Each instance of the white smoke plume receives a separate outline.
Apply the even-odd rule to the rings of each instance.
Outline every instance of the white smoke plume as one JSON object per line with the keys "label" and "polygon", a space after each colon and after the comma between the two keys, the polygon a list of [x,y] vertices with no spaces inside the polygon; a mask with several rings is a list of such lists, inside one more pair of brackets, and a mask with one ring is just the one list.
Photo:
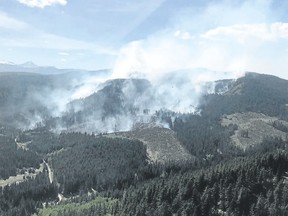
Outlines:
{"label": "white smoke plume", "polygon": [[[213,1],[200,7],[186,8],[174,14],[170,21],[170,25],[144,38],[124,44],[119,50],[117,59],[112,67],[112,75],[107,77],[90,76],[77,81],[74,89],[65,97],[67,102],[77,99],[84,98],[102,89],[106,80],[124,78],[143,78],[149,80],[152,86],[149,90],[139,97],[135,95],[135,87],[127,81],[122,90],[126,99],[133,101],[133,105],[142,109],[149,109],[151,115],[156,111],[163,108],[176,112],[194,112],[202,95],[206,93],[213,93],[214,89],[213,82],[220,79],[235,79],[241,76],[247,71],[252,71],[272,74],[287,78],[286,70],[288,69],[287,49],[288,41],[288,23],[283,22],[279,17],[283,14],[284,10],[273,6],[274,2],[269,0],[241,1],[224,1]],[[134,122],[140,120],[131,115],[111,117],[101,120],[101,110],[98,110],[99,115],[94,115],[90,122],[83,126],[84,130],[97,131],[101,128],[105,131],[122,130],[132,129]],[[61,114],[66,108],[63,104],[59,104],[57,113]],[[77,110],[84,109],[80,104]],[[207,88],[207,82],[212,83]],[[146,118],[146,122],[150,120]]]}
{"label": "white smoke plume", "polygon": [[[171,18],[171,22],[168,27],[148,36],[147,38],[131,42],[123,46],[120,52],[113,69],[113,77],[124,77],[137,76],[141,75],[149,79],[154,79],[171,71],[195,68],[204,68],[215,71],[223,71],[230,72],[230,77],[236,77],[246,71],[250,71],[273,74],[282,77],[288,78],[286,72],[288,68],[287,54],[288,34],[288,23],[283,22],[282,17],[285,9],[277,7],[277,2],[269,0],[241,1],[223,1],[209,1],[203,6],[186,8],[179,11]],[[213,74],[209,74],[209,79],[214,79],[219,78],[216,72],[214,78]],[[197,73],[202,76],[201,72]]]}

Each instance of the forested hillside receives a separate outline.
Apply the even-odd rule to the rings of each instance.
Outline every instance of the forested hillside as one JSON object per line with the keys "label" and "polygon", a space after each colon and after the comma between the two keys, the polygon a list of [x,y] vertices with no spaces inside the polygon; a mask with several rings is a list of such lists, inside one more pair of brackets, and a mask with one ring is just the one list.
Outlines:
{"label": "forested hillside", "polygon": [[230,88],[225,94],[212,94],[204,96],[200,107],[202,115],[207,115],[211,117],[218,117],[224,114],[231,114],[237,112],[257,112],[266,114],[272,116],[280,116],[283,118],[287,119],[288,111],[287,105],[288,103],[288,84],[287,80],[281,79],[277,77],[270,75],[265,75],[254,73],[248,73],[243,77],[238,79]]}
{"label": "forested hillside", "polygon": [[130,187],[123,196],[121,210],[115,215],[161,215],[165,216],[180,215],[201,215],[205,216],[214,215],[257,215],[261,216],[270,215],[287,215],[288,189],[287,179],[288,156],[286,152],[276,152],[245,158],[239,158],[225,163],[221,163],[217,166],[193,172],[189,171],[184,174],[170,175],[164,178],[156,179],[137,187]]}
{"label": "forested hillside", "polygon": [[[148,216],[153,215],[174,216],[178,215],[207,216],[288,215],[288,181],[288,124],[287,120],[288,112],[288,81],[276,77],[252,73],[234,81],[230,80],[218,81],[215,85],[215,91],[201,95],[199,105],[192,113],[175,112],[164,107],[154,112],[147,108],[150,102],[157,101],[157,95],[151,95],[151,83],[144,79],[116,80],[105,82],[97,92],[83,99],[75,100],[66,106],[70,108],[57,117],[49,115],[33,128],[26,129],[11,126],[13,122],[8,122],[5,115],[0,118],[0,215],[14,216],[38,215],[42,216],[75,215],[91,215]],[[13,90],[9,99],[2,90],[1,112],[12,104],[15,112],[25,116],[26,111],[32,115],[39,105],[29,98],[31,92],[40,91],[42,85],[51,87],[62,84],[38,76],[28,74],[19,80],[19,86],[24,82],[28,84]],[[31,108],[23,112],[22,108],[16,109],[22,102],[28,103]],[[9,76],[4,74],[3,88],[9,85]],[[85,132],[88,124],[94,129]],[[81,126],[84,133],[77,132]],[[118,131],[128,125],[125,131]],[[114,133],[107,133],[108,127]],[[19,116],[10,115],[14,120]],[[25,93],[19,93],[26,88]]]}
{"label": "forested hillside", "polygon": [[147,164],[147,154],[145,146],[140,141],[116,138],[114,139],[102,137],[94,137],[94,136],[76,133],[61,135],[61,142],[73,142],[72,147],[59,152],[51,157],[51,162],[57,182],[61,184],[61,189],[64,195],[79,193],[80,190],[85,190],[93,188],[94,190],[101,191],[106,190],[111,187],[121,189],[126,184],[130,184],[134,179],[141,178],[140,172]]}

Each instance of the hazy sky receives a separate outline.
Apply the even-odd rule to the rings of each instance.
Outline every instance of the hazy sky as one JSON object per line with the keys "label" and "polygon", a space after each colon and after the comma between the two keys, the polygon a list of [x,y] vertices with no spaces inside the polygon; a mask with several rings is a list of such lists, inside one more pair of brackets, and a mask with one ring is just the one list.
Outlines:
{"label": "hazy sky", "polygon": [[215,70],[226,70],[238,72],[247,71],[254,71],[273,74],[288,78],[288,19],[288,1],[280,0],[226,0],[131,0],[0,0],[0,60],[20,63],[31,61],[39,65],[51,65],[63,68],[84,68],[89,69],[112,68],[118,76],[125,76],[136,71],[146,73],[161,73],[168,70],[176,70],[188,68],[207,68]]}

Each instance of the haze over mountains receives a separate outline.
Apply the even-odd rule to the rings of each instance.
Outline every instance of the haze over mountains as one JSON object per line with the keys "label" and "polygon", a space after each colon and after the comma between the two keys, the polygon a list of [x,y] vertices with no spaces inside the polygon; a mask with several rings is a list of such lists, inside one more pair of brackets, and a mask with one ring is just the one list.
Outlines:
{"label": "haze over mountains", "polygon": [[[274,76],[248,72],[238,79],[233,73],[212,71],[204,69],[181,70],[164,73],[159,76],[143,74],[134,72],[124,78],[108,70],[96,71],[68,71],[50,74],[43,74],[40,66],[39,73],[29,72],[0,72],[0,149],[7,154],[0,155],[0,184],[4,191],[0,195],[0,213],[8,215],[30,215],[34,213],[41,215],[82,215],[106,215],[107,211],[114,215],[160,215],[168,211],[167,215],[210,215],[216,211],[225,213],[243,211],[243,215],[254,215],[250,212],[258,211],[255,206],[261,199],[276,190],[279,184],[285,185],[288,159],[286,152],[288,145],[288,81]],[[238,189],[225,202],[217,192],[209,208],[207,198],[214,187],[221,191],[232,190],[232,186]],[[286,199],[281,195],[280,207],[275,207],[276,200],[268,198],[270,212],[277,211],[285,212]],[[261,180],[255,176],[255,172],[238,175],[241,166],[248,166],[241,171],[262,168]],[[234,199],[243,196],[234,206]],[[246,195],[236,192],[247,190]],[[260,159],[253,163],[256,154]],[[245,208],[240,206],[246,200]],[[156,194],[150,196],[148,190]],[[191,208],[187,203],[194,203]],[[29,203],[33,203],[33,209]]]}
{"label": "haze over mountains", "polygon": [[[84,71],[64,69],[59,69],[51,67],[39,67],[31,63],[17,65],[10,63],[0,64],[10,72],[0,72],[0,98],[1,102],[0,109],[1,115],[0,119],[3,124],[24,130],[43,127],[58,133],[62,131],[92,133],[96,134],[135,130],[140,128],[163,127],[173,129],[175,120],[181,116],[190,114],[202,116],[209,116],[209,118],[220,118],[224,115],[230,115],[245,112],[253,112],[267,115],[268,120],[270,115],[285,119],[288,101],[288,88],[287,81],[270,75],[263,75],[250,72],[236,80],[234,73],[212,71],[205,69],[189,69],[165,73],[160,76],[149,76],[134,72],[126,78],[117,78],[117,74],[111,74],[110,70],[90,71]],[[238,134],[248,126],[239,125]],[[262,133],[256,143],[261,142]],[[232,120],[227,126],[234,124]],[[250,140],[246,147],[250,145]],[[25,72],[16,72],[21,70]]]}
{"label": "haze over mountains", "polygon": [[[102,132],[125,131],[132,129],[134,125],[141,123],[166,124],[155,117],[157,111],[165,110],[179,114],[208,112],[212,102],[211,113],[217,113],[219,109],[227,109],[231,106],[235,106],[234,100],[240,105],[242,99],[245,108],[246,102],[255,94],[261,94],[256,87],[265,90],[267,94],[271,95],[270,100],[275,93],[285,82],[268,75],[258,75],[254,73],[247,73],[244,77],[237,79],[234,73],[212,71],[204,69],[194,69],[177,71],[165,73],[160,76],[147,76],[140,73],[133,73],[126,78],[117,79],[117,74],[111,74],[110,70],[86,71],[52,68],[54,67],[40,67],[30,63],[19,65],[5,63],[0,65],[5,72],[0,73],[1,78],[0,97],[2,102],[0,108],[2,121],[8,122],[12,126],[29,129],[39,125],[51,126],[56,130],[67,130],[98,133]],[[271,86],[265,81],[275,82],[280,84]],[[213,104],[215,100],[224,100],[222,104]],[[265,104],[262,110],[269,109],[269,105]],[[283,98],[286,90],[283,85]],[[249,103],[249,109],[254,108]],[[257,82],[251,81],[256,78]],[[258,110],[258,105],[254,105]]]}
{"label": "haze over mountains", "polygon": [[[235,76],[228,73],[210,71],[205,69],[198,69],[170,72],[157,77],[146,77],[138,73],[130,74],[130,77],[118,79],[116,74],[111,74],[110,70],[91,71],[67,69],[59,69],[52,67],[38,67],[31,62],[19,65],[11,63],[4,63],[0,64],[1,78],[1,119],[8,122],[13,126],[24,128],[33,128],[37,124],[44,124],[48,122],[60,129],[69,129],[93,132],[104,132],[122,130],[129,130],[137,123],[151,123],[153,116],[157,110],[166,109],[174,112],[185,113],[197,112],[197,106],[202,95],[209,93],[223,93],[228,90],[228,86],[234,81],[213,82],[218,78],[225,78]],[[144,77],[140,79],[136,77]]]}

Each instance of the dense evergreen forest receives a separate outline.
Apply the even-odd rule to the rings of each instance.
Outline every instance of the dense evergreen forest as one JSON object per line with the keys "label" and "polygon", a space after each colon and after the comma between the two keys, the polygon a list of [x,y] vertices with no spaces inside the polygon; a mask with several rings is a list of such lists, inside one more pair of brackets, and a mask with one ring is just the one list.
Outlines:
{"label": "dense evergreen forest", "polygon": [[38,211],[38,209],[43,207],[43,203],[51,201],[56,199],[57,195],[57,186],[54,184],[50,184],[46,168],[42,173],[38,175],[34,178],[28,178],[23,182],[17,184],[15,183],[6,186],[1,188],[0,199],[0,215],[11,215],[16,216],[20,215],[27,216]]}
{"label": "dense evergreen forest", "polygon": [[54,173],[64,195],[75,194],[81,190],[85,190],[93,188],[94,190],[101,191],[108,189],[110,187],[122,189],[124,183],[128,184],[136,178],[139,178],[139,171],[147,165],[148,160],[145,146],[139,140],[132,140],[116,138],[114,139],[103,137],[96,137],[91,135],[76,133],[61,135],[61,143],[69,142],[73,142],[74,147],[61,151],[51,157],[51,164],[54,169]]}
{"label": "dense evergreen forest", "polygon": [[17,169],[28,168],[39,168],[39,166],[41,159],[35,152],[29,150],[21,149],[23,148],[18,148],[13,138],[8,136],[4,135],[0,136],[0,153],[1,151],[0,158],[0,179],[6,179],[10,176],[16,175],[17,171]]}
{"label": "dense evergreen forest", "polygon": [[162,178],[157,178],[147,183],[142,184],[136,187],[132,186],[124,193],[121,208],[119,215],[188,215],[257,215],[262,216],[267,215],[287,215],[288,189],[287,179],[288,161],[287,152],[279,151],[274,153],[268,153],[245,158],[240,158],[205,169],[191,172],[191,170],[183,174],[172,174]]}
{"label": "dense evergreen forest", "polygon": [[[250,73],[230,84],[227,93],[204,95],[197,114],[182,114],[163,109],[157,111],[153,116],[153,120],[169,126],[170,130],[174,133],[182,146],[191,156],[191,160],[167,161],[160,163],[152,159],[144,141],[127,136],[123,138],[120,133],[108,134],[83,133],[68,131],[56,133],[52,129],[57,120],[53,117],[47,126],[43,122],[33,129],[21,130],[2,125],[0,127],[0,215],[14,216],[37,215],[41,216],[78,215],[152,216],[186,216],[222,216],[226,215],[239,216],[288,215],[288,125],[286,121],[288,116],[288,82],[272,76]],[[224,114],[249,112],[262,113],[275,119],[266,123],[283,133],[286,137],[273,136],[268,133],[263,136],[260,143],[243,148],[234,144],[231,138],[239,128],[236,124],[220,125],[221,119]],[[110,116],[116,112],[131,113],[129,100],[123,110],[110,104],[110,99],[117,104],[120,97],[116,90],[122,88],[123,79],[110,85],[115,89],[105,88],[101,94],[110,93],[113,97],[100,103],[106,106]],[[90,110],[95,108],[99,95],[93,95],[84,102]],[[148,83],[142,80],[136,94],[143,94]],[[250,139],[248,134],[242,134],[246,139]],[[74,115],[68,121],[78,119]],[[139,83],[133,79],[134,84]]]}

